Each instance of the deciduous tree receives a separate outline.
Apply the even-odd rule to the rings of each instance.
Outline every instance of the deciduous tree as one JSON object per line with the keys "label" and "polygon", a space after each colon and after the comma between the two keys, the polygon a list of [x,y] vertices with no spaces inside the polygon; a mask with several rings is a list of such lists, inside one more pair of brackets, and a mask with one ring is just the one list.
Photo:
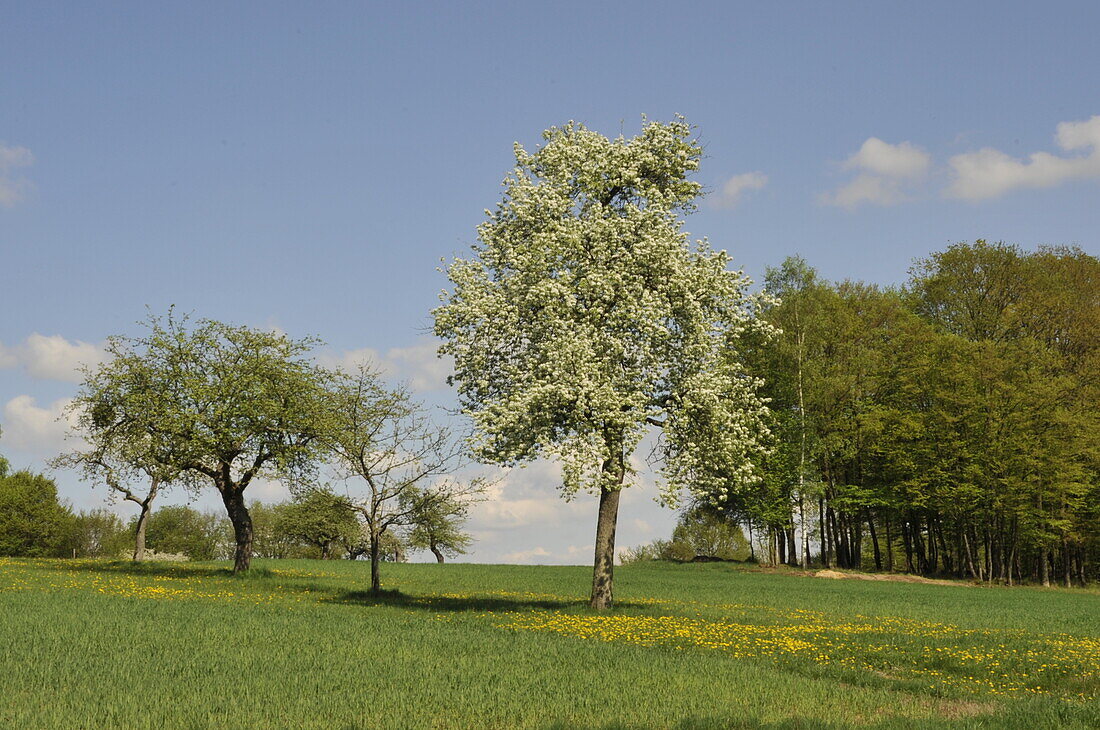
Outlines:
{"label": "deciduous tree", "polygon": [[742,334],[769,329],[753,315],[759,300],[747,293],[748,278],[730,269],[730,257],[701,240],[690,246],[680,216],[694,210],[701,186],[687,177],[698,168],[702,150],[689,125],[679,119],[670,123],[645,122],[638,137],[610,139],[573,122],[544,132],[545,144],[532,154],[515,145],[516,168],[504,181],[505,197],[479,229],[472,257],[456,259],[447,270],[452,286],[434,313],[436,334],[445,339],[440,351],[454,356],[459,399],[475,425],[474,453],[482,460],[510,465],[546,456],[561,462],[565,498],[587,489],[599,495],[591,605],[598,609],[611,608],[615,533],[621,489],[634,481],[630,458],[649,429],[660,429],[656,457],[669,501],[684,488],[717,503],[756,483],[767,430],[757,380],[745,373],[739,355]]}
{"label": "deciduous tree", "polygon": [[222,498],[235,534],[234,571],[248,570],[252,555],[252,526],[245,500],[245,490],[258,476],[293,477],[312,472],[318,455],[318,437],[325,423],[325,387],[328,375],[307,357],[316,340],[293,340],[283,334],[202,319],[193,323],[170,314],[165,318],[150,316],[143,336],[109,338],[107,348],[109,359],[86,383],[81,400],[95,433],[110,434],[112,453],[124,464],[132,464],[129,457],[139,453],[141,464],[149,463],[192,489],[212,485]]}

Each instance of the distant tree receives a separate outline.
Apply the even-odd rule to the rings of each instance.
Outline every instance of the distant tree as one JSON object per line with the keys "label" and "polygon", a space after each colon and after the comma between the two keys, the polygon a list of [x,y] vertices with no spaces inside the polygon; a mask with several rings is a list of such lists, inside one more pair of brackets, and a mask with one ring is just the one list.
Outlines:
{"label": "distant tree", "polygon": [[461,465],[462,447],[448,429],[434,424],[423,407],[413,401],[406,388],[390,389],[383,386],[376,372],[364,366],[355,373],[340,376],[331,392],[332,416],[323,443],[334,456],[342,475],[360,484],[352,487],[352,502],[362,518],[371,566],[371,592],[381,591],[379,565],[383,557],[383,536],[413,523],[416,516],[448,500],[460,500],[483,491],[483,482],[460,483],[446,477]]}
{"label": "distant tree", "polygon": [[339,495],[327,488],[310,488],[296,495],[293,501],[281,507],[276,514],[274,527],[276,532],[288,538],[314,546],[320,550],[321,559],[333,558],[333,548],[346,542],[359,533],[360,528],[355,507],[348,497]]}
{"label": "distant tree", "polygon": [[710,557],[725,560],[747,560],[751,551],[739,524],[725,518],[709,505],[703,504],[687,510],[682,514],[672,535],[671,553],[681,560],[690,560],[696,557]]}
{"label": "distant tree", "polygon": [[137,453],[189,488],[213,486],[221,496],[235,535],[234,571],[248,570],[252,555],[253,530],[244,491],[259,476],[300,478],[315,469],[318,440],[324,421],[324,386],[328,376],[306,357],[316,340],[293,340],[279,333],[229,325],[211,320],[199,320],[193,324],[170,313],[166,318],[151,316],[145,324],[148,332],[142,337],[113,337],[108,340],[108,361],[87,380],[83,396],[98,431],[111,434],[112,443],[124,445],[123,455]]}
{"label": "distant tree", "polygon": [[396,562],[403,563],[407,561],[407,540],[404,535],[393,529],[388,529],[381,536],[379,541],[381,557],[381,560],[385,562]]}
{"label": "distant tree", "polygon": [[270,505],[254,499],[248,507],[253,524],[253,542],[254,556],[267,559],[284,559],[301,556],[302,548],[298,540],[282,530],[282,515],[290,506],[289,501]]}
{"label": "distant tree", "polygon": [[429,549],[439,563],[445,563],[445,558],[464,554],[473,541],[472,537],[462,530],[468,515],[469,503],[448,497],[437,501],[427,500],[420,501],[421,507],[411,518],[412,527],[408,537],[408,543],[414,549]]}
{"label": "distant tree", "polygon": [[124,522],[119,516],[107,509],[101,508],[73,514],[66,539],[65,553],[83,557],[99,558],[103,557],[116,558],[126,550],[127,545],[132,539],[132,534]]}
{"label": "distant tree", "polygon": [[47,477],[23,470],[7,474],[7,462],[1,466],[4,474],[0,479],[0,556],[39,557],[59,556],[63,554],[65,538],[71,527],[72,514],[68,507],[59,502],[55,483]]}
{"label": "distant tree", "polygon": [[583,489],[599,494],[591,604],[596,609],[611,608],[615,536],[621,490],[634,480],[629,460],[651,427],[660,431],[656,456],[670,503],[683,490],[719,503],[760,483],[759,462],[766,450],[765,403],[757,396],[758,380],[747,375],[740,359],[743,334],[771,330],[754,316],[762,300],[747,293],[749,279],[730,269],[730,257],[701,241],[689,245],[680,215],[693,211],[702,186],[687,177],[697,169],[703,150],[682,118],[668,124],[647,121],[638,137],[609,139],[574,122],[544,131],[545,144],[532,154],[515,145],[516,166],[505,182],[505,197],[480,228],[472,259],[456,259],[447,270],[453,286],[434,313],[436,334],[445,340],[440,352],[454,356],[459,400],[476,425],[475,453],[481,460],[511,465],[544,456],[563,464],[563,494],[568,499]]}
{"label": "distant tree", "polygon": [[189,506],[164,506],[154,511],[149,518],[147,540],[149,548],[159,553],[182,554],[192,560],[206,561],[223,558],[229,554],[233,539],[231,527],[226,518],[211,512],[201,512]]}

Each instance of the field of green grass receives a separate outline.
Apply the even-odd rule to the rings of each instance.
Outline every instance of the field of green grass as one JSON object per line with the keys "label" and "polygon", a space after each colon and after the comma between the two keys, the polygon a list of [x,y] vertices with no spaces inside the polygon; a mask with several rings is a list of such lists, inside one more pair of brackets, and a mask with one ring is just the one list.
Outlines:
{"label": "field of green grass", "polygon": [[598,615],[584,606],[591,569],[576,567],[386,564],[382,582],[392,591],[379,598],[368,597],[369,565],[344,561],[261,561],[249,576],[233,577],[222,564],[21,560],[0,558],[0,727],[130,728],[361,727],[503,728],[936,727],[1100,727],[1100,592],[818,579],[718,565],[633,565],[616,569],[616,610]]}

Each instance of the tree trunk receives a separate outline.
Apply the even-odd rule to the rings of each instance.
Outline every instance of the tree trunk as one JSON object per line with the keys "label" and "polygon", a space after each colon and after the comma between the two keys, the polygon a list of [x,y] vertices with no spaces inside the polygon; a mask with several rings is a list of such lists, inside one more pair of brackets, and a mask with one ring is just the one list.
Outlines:
{"label": "tree trunk", "polygon": [[1043,587],[1050,588],[1049,551],[1045,544],[1040,551],[1039,565],[1040,571],[1040,576]]}
{"label": "tree trunk", "polygon": [[613,603],[613,578],[615,537],[618,508],[622,489],[601,489],[599,505],[595,545],[595,555],[592,590],[590,606],[598,610],[606,610],[611,608]]}
{"label": "tree trunk", "polygon": [[370,593],[377,596],[381,591],[380,582],[380,563],[381,559],[380,550],[380,535],[376,535],[372,533],[370,540],[371,584]]}
{"label": "tree trunk", "polygon": [[1063,575],[1065,587],[1070,589],[1072,586],[1072,565],[1068,540],[1063,536],[1062,546],[1063,568]]}
{"label": "tree trunk", "polygon": [[788,557],[787,564],[795,568],[798,564],[798,549],[796,545],[795,531],[793,515],[789,527],[785,530],[787,541],[787,555]]}
{"label": "tree trunk", "polygon": [[146,529],[150,512],[150,505],[144,502],[141,506],[141,511],[138,518],[135,539],[135,546],[133,556],[134,562],[140,562],[144,560],[145,555]]}
{"label": "tree trunk", "polygon": [[883,567],[878,536],[875,527],[872,514],[868,513],[867,518],[868,525],[873,548],[875,567],[876,571],[882,571]]}
{"label": "tree trunk", "polygon": [[229,518],[233,526],[236,544],[234,559],[234,574],[249,570],[252,556],[253,536],[253,525],[243,495],[244,490],[233,486],[226,486],[221,489],[222,498]]}
{"label": "tree trunk", "polygon": [[885,521],[887,569],[890,572],[894,572],[893,537],[891,531],[891,521],[889,511],[885,517]]}
{"label": "tree trunk", "polygon": [[433,553],[437,560],[437,563],[442,564],[446,561],[444,555],[439,548],[437,543],[434,539],[430,539],[429,550]]}

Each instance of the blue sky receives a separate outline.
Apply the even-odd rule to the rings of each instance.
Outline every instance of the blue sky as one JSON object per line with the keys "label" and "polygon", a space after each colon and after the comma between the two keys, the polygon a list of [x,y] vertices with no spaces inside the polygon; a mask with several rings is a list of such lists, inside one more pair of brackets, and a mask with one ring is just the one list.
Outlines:
{"label": "blue sky", "polygon": [[[436,404],[450,401],[425,333],[443,278],[434,267],[469,246],[483,210],[496,204],[515,140],[534,147],[543,128],[574,119],[610,135],[636,133],[643,113],[660,120],[682,113],[698,130],[707,152],[698,178],[711,193],[686,228],[727,251],[754,279],[789,254],[801,253],[826,276],[899,284],[913,259],[957,241],[981,237],[1024,245],[1071,244],[1100,255],[1100,6],[1095,3],[381,3],[2,3],[0,9],[0,446],[14,464],[38,468],[62,447],[57,412],[74,390],[73,364],[91,358],[106,335],[133,331],[133,322],[173,304],[202,316],[322,337],[330,360],[372,353]],[[556,498],[552,470],[540,465],[510,479],[474,521],[481,541],[474,559],[587,562],[595,500],[566,505]],[[645,486],[624,503],[619,544],[633,544],[669,533],[674,516],[655,507]],[[104,494],[60,473],[61,492],[78,507],[95,506]]]}

